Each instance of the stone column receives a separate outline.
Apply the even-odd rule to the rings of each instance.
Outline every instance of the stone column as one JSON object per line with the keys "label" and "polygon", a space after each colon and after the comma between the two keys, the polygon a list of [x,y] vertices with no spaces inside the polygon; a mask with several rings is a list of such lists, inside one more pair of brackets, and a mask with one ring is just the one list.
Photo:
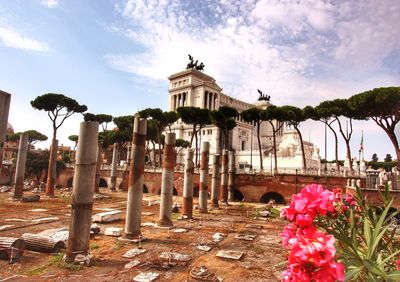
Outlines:
{"label": "stone column", "polygon": [[210,144],[207,140],[202,143],[201,152],[200,173],[199,205],[199,212],[202,213],[207,213],[208,188],[209,166],[208,168],[209,160],[209,154]]}
{"label": "stone column", "polygon": [[94,191],[95,193],[99,193],[99,185],[101,170],[101,144],[98,144],[97,149],[97,157],[96,170],[94,186]]}
{"label": "stone column", "polygon": [[28,134],[23,132],[20,136],[19,145],[18,156],[16,166],[16,168],[14,186],[14,193],[13,198],[16,199],[21,199],[23,193],[24,179],[26,163],[27,154],[28,146]]}
{"label": "stone column", "polygon": [[230,201],[234,201],[234,195],[235,177],[235,150],[230,150],[229,153],[229,163],[228,182],[228,200]]}
{"label": "stone column", "polygon": [[175,111],[177,107],[177,96],[175,95],[171,96],[173,97],[173,106],[172,110]]}
{"label": "stone column", "polygon": [[132,146],[130,145],[128,145],[127,149],[127,153],[126,162],[129,166],[131,161],[132,155]]}
{"label": "stone column", "polygon": [[113,154],[111,168],[111,177],[110,190],[114,192],[116,191],[116,180],[117,176],[118,160],[118,144],[116,143],[114,143],[113,148]]}
{"label": "stone column", "polygon": [[73,190],[71,208],[71,217],[66,255],[66,262],[74,262],[76,254],[88,255],[89,251],[89,245],[93,199],[93,191],[96,169],[98,138],[98,122],[82,122],[80,125],[80,130],[78,142],[78,149],[76,159],[75,171],[73,181]]}
{"label": "stone column", "polygon": [[0,172],[1,170],[3,158],[3,150],[7,128],[9,111],[11,98],[11,95],[5,92],[1,91],[0,92]]}
{"label": "stone column", "polygon": [[171,219],[172,215],[173,185],[174,178],[175,154],[175,133],[166,133],[164,150],[163,157],[162,183],[161,186],[161,193],[160,212],[158,225],[160,226],[169,227],[174,226]]}
{"label": "stone column", "polygon": [[54,191],[56,179],[56,168],[57,156],[58,144],[58,140],[52,140],[52,143],[50,149],[50,156],[48,170],[47,174],[46,191],[46,196],[51,197],[55,196],[54,195]]}
{"label": "stone column", "polygon": [[218,202],[219,196],[220,176],[220,154],[216,154],[214,155],[213,156],[213,167],[212,174],[211,193],[211,206],[214,208],[218,208],[219,206]]}
{"label": "stone column", "polygon": [[132,143],[132,160],[130,165],[128,191],[125,230],[125,237],[131,239],[138,239],[141,234],[140,228],[141,222],[141,212],[143,193],[144,175],[145,153],[145,148],[147,125],[147,120],[136,116],[134,120]]}
{"label": "stone column", "polygon": [[228,151],[225,149],[224,148],[222,155],[222,167],[221,178],[220,195],[220,199],[223,203],[227,203],[228,193],[227,189],[228,187]]}
{"label": "stone column", "polygon": [[193,209],[193,193],[194,179],[193,181],[194,173],[194,161],[193,163],[194,150],[190,148],[189,147],[186,151],[185,163],[184,178],[183,198],[182,217],[186,217],[189,219],[193,218],[192,217]]}

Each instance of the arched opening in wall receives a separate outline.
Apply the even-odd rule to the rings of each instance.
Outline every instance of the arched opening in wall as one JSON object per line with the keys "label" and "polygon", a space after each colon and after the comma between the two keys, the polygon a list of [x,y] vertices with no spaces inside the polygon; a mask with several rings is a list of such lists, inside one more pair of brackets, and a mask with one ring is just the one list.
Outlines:
{"label": "arched opening in wall", "polygon": [[73,177],[72,177],[68,179],[66,186],[68,188],[72,188],[73,184]]}
{"label": "arched opening in wall", "polygon": [[[175,187],[173,187],[173,195],[176,195],[174,196],[178,195],[178,193]],[[160,195],[161,195],[161,188],[159,189],[157,194]]]}
{"label": "arched opening in wall", "polygon": [[199,187],[197,186],[196,185],[193,189],[193,197],[199,197]]}
{"label": "arched opening in wall", "polygon": [[106,188],[108,187],[107,181],[105,179],[101,178],[99,180],[99,187]]}
{"label": "arched opening in wall", "polygon": [[280,194],[276,192],[267,192],[261,197],[260,202],[263,203],[267,203],[271,200],[274,200],[276,204],[286,204],[286,202],[283,196]]}
{"label": "arched opening in wall", "polygon": [[143,185],[143,193],[148,193],[149,192],[147,187],[144,183]]}
{"label": "arched opening in wall", "polygon": [[235,189],[234,190],[234,201],[240,201],[240,202],[244,200],[244,196],[243,195],[239,190]]}

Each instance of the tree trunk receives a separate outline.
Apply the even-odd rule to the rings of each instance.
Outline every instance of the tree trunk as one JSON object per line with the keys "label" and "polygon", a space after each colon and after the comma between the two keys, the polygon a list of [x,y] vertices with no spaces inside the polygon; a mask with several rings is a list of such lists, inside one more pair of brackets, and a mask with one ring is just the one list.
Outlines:
{"label": "tree trunk", "polygon": [[50,151],[49,161],[47,177],[46,188],[46,195],[50,197],[54,197],[54,190],[56,175],[57,154],[57,150],[58,142],[54,137],[55,135],[54,133],[51,146]]}
{"label": "tree trunk", "polygon": [[384,126],[382,122],[377,120],[378,119],[373,118],[373,119],[376,123],[379,126],[383,129],[388,136],[392,143],[394,147],[397,159],[397,170],[400,171],[400,148],[398,140],[394,132],[394,128],[396,127],[392,126],[390,129]]}
{"label": "tree trunk", "polygon": [[350,133],[346,132],[346,134],[344,134],[340,120],[337,118],[335,118],[338,123],[339,127],[339,131],[341,134],[346,144],[346,148],[347,154],[346,152],[346,157],[349,161],[349,164],[351,172],[354,172],[352,159],[351,156],[350,144],[350,140],[352,133],[352,122],[350,118],[350,129],[351,127]]}
{"label": "tree trunk", "polygon": [[260,123],[257,123],[257,138],[259,150],[260,158],[260,170],[263,170],[263,159],[261,146],[260,133]]}
{"label": "tree trunk", "polygon": [[299,135],[300,140],[301,144],[302,155],[303,167],[304,173],[305,173],[307,168],[306,164],[306,160],[305,155],[304,146],[301,132],[300,131],[297,126],[294,126],[295,129]]}
{"label": "tree trunk", "polygon": [[340,171],[340,166],[338,156],[338,138],[337,134],[333,128],[330,123],[326,123],[334,135],[335,141],[335,159],[336,167],[338,174]]}
{"label": "tree trunk", "polygon": [[268,121],[270,124],[273,130],[273,143],[274,159],[274,175],[278,174],[277,158],[276,141],[276,135],[277,131],[281,128],[275,130],[275,128],[272,122],[273,121]]}

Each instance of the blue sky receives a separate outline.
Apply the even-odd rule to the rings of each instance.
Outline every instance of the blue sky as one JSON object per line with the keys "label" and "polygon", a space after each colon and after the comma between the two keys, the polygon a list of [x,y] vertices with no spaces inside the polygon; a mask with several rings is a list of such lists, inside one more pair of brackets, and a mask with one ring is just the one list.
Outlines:
{"label": "blue sky", "polygon": [[[29,102],[37,96],[48,92],[65,94],[88,106],[90,112],[111,114],[115,116],[130,114],[147,107],[159,107],[167,111],[168,75],[185,69],[188,52],[206,65],[205,72],[215,78],[225,93],[248,102],[254,102],[258,96],[256,89],[260,88],[272,96],[271,101],[277,105],[293,104],[300,107],[317,104],[323,100],[349,96],[375,87],[400,85],[400,2],[396,0],[374,1],[295,1],[261,0],[233,1],[161,0],[157,1],[145,0],[120,1],[114,0],[95,1],[61,0],[3,0],[0,4],[0,89],[13,94],[9,120],[17,132],[33,128],[51,136],[51,124],[45,113],[32,109]],[[382,159],[387,152],[394,155],[392,146],[383,131],[371,122],[355,122],[354,135],[352,142],[353,153],[357,154],[362,132],[364,130],[365,155],[368,160],[375,151]],[[323,125],[309,121],[301,125],[306,141],[310,137],[320,148],[323,157]],[[70,144],[66,137],[77,132],[81,116],[75,116],[65,123],[58,134],[61,144]],[[333,158],[333,147],[328,152],[328,157]],[[344,158],[344,146],[339,153]],[[40,147],[49,145],[45,141]]]}

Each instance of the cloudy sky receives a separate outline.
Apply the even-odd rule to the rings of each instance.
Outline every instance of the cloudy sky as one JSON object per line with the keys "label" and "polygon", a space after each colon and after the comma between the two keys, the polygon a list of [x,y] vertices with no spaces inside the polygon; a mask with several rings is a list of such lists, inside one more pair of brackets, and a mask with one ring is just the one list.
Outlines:
{"label": "cloudy sky", "polygon": [[[226,94],[252,103],[258,98],[257,87],[272,96],[270,101],[277,105],[316,105],[323,100],[348,97],[359,92],[382,86],[400,86],[400,0],[331,1],[225,0],[200,1],[196,0],[106,0],[102,1],[62,0],[2,0],[0,4],[0,89],[13,94],[9,121],[17,131],[35,129],[51,136],[51,125],[46,113],[34,110],[28,102],[45,93],[63,93],[88,106],[90,112],[111,114],[115,116],[130,114],[147,107],[159,107],[167,111],[168,75],[185,69],[188,52],[205,64],[205,72],[215,78]],[[375,151],[381,160],[387,152],[394,155],[392,145],[382,130],[370,122],[356,122],[351,145],[356,156],[363,130],[365,155],[368,160]],[[308,121],[301,126],[306,140],[310,139],[320,147],[323,156],[323,126],[317,122]],[[77,116],[66,121],[59,133],[60,143],[69,145],[68,136],[77,133],[81,116]],[[333,158],[333,147],[328,152],[328,157]],[[343,160],[346,151],[342,149],[340,153]],[[331,134],[328,145],[333,146]]]}

